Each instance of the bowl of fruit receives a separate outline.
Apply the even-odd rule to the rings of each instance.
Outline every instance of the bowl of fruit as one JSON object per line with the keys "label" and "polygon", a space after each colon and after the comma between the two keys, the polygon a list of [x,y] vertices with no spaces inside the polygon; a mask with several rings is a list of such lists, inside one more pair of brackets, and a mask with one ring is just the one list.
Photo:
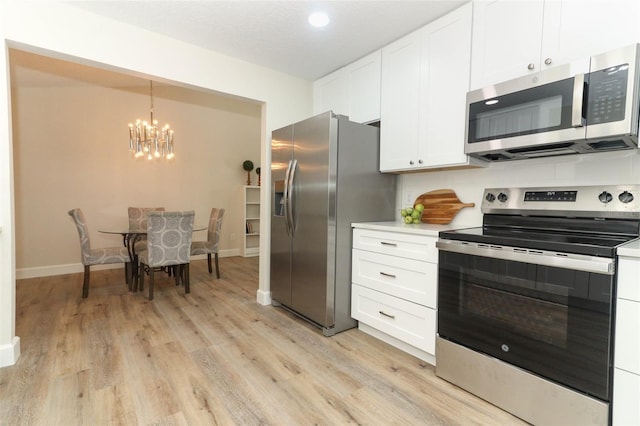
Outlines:
{"label": "bowl of fruit", "polygon": [[421,223],[421,219],[424,208],[423,204],[418,203],[414,206],[401,209],[400,213],[403,220],[405,224],[417,224]]}

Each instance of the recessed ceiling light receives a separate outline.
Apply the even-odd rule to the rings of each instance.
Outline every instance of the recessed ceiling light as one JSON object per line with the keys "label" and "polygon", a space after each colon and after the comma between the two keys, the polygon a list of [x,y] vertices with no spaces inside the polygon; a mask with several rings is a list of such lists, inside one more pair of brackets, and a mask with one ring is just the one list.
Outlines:
{"label": "recessed ceiling light", "polygon": [[313,26],[319,28],[327,26],[330,20],[327,14],[323,12],[315,12],[310,15],[309,14],[308,22]]}

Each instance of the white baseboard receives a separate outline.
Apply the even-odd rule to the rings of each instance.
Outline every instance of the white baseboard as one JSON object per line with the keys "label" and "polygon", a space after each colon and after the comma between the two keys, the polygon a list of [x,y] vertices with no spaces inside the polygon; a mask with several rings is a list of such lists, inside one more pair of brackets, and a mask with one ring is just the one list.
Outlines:
{"label": "white baseboard", "polygon": [[257,292],[257,302],[262,305],[271,305],[271,292],[269,291],[265,291],[258,289]]}
{"label": "white baseboard", "polygon": [[[81,273],[85,270],[81,263],[75,263],[73,264],[53,265],[47,266],[26,268],[16,269],[16,279],[25,279],[52,276]],[[122,269],[124,264],[108,264],[106,265],[96,265],[91,267],[92,271],[111,269]],[[241,252],[240,249],[231,249],[227,250],[221,250],[219,253],[219,257],[227,257],[240,256]],[[197,260],[206,259],[206,255],[198,255],[191,258]]]}
{"label": "white baseboard", "polygon": [[14,365],[17,361],[20,355],[20,338],[17,336],[15,336],[11,343],[0,345],[0,368]]}
{"label": "white baseboard", "polygon": [[435,355],[426,352],[420,349],[414,347],[400,340],[364,323],[359,321],[358,326],[359,330],[387,343],[424,361],[434,366],[436,365],[436,360]]}

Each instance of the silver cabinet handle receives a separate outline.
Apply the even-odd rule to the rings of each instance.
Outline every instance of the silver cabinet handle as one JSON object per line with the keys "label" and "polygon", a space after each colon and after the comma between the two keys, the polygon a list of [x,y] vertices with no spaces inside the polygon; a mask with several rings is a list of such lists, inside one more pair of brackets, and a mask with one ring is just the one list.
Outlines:
{"label": "silver cabinet handle", "polygon": [[393,319],[395,319],[395,316],[393,315],[388,314],[383,311],[379,311],[379,315],[380,314],[386,317]]}
{"label": "silver cabinet handle", "polygon": [[392,243],[381,241],[380,244],[383,245],[395,247],[397,247],[397,244],[393,243]]}
{"label": "silver cabinet handle", "polygon": [[550,65],[552,62],[551,58],[546,58],[544,62],[546,65]]}
{"label": "silver cabinet handle", "polygon": [[392,278],[396,278],[396,275],[390,274],[383,272],[379,272],[380,275]]}
{"label": "silver cabinet handle", "polygon": [[529,70],[533,70],[535,67],[534,63],[529,63],[527,67]]}

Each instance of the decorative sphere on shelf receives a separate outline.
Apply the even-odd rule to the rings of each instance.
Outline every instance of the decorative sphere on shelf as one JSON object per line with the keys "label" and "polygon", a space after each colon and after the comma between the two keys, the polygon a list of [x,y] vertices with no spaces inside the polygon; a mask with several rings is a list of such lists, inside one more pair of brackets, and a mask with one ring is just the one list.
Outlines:
{"label": "decorative sphere on shelf", "polygon": [[247,185],[251,185],[251,183],[250,172],[254,169],[254,165],[252,161],[248,160],[245,160],[242,165],[243,169],[247,172]]}

